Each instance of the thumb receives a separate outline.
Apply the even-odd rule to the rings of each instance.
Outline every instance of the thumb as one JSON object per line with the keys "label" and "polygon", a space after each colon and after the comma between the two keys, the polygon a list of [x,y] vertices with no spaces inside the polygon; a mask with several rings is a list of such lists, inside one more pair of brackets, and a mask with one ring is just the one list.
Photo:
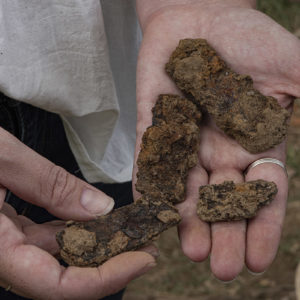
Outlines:
{"label": "thumb", "polygon": [[114,207],[114,200],[94,187],[72,175],[62,168],[55,165],[51,162],[35,152],[6,131],[0,128],[0,183],[22,199],[36,205],[41,206],[56,216],[64,219],[87,220],[109,212]]}
{"label": "thumb", "polygon": [[125,252],[110,259],[105,263],[97,268],[86,268],[70,267],[62,274],[60,282],[60,294],[64,294],[64,299],[98,299],[116,293],[126,286],[129,282],[151,270],[156,265],[155,260],[150,254],[140,251],[134,252]]}

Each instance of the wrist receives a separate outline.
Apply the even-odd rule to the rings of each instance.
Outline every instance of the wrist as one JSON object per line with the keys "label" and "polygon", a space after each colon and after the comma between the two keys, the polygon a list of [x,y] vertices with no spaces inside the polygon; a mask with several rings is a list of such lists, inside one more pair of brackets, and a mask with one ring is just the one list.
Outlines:
{"label": "wrist", "polygon": [[255,8],[256,6],[256,0],[194,0],[167,0],[163,1],[159,0],[136,0],[137,11],[142,29],[143,31],[149,22],[154,18],[171,10],[186,9],[193,8],[204,9],[205,7],[212,6],[232,7]]}

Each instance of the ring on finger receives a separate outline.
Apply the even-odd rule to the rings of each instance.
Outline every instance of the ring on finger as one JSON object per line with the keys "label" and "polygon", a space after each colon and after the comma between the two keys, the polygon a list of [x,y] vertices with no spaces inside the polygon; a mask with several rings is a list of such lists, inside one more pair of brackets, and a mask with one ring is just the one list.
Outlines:
{"label": "ring on finger", "polygon": [[247,175],[248,172],[255,167],[262,164],[266,163],[270,163],[275,164],[279,166],[284,170],[287,177],[288,177],[288,173],[285,164],[281,161],[277,159],[273,158],[261,158],[251,163],[246,169],[244,173],[244,175]]}

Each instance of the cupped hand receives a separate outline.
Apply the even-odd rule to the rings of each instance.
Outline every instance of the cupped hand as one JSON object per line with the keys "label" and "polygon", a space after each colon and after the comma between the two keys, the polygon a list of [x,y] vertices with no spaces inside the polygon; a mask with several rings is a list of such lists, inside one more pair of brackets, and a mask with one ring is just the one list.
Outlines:
{"label": "cupped hand", "polygon": [[70,267],[66,268],[60,265],[53,255],[58,253],[58,246],[55,240],[55,233],[63,228],[64,221],[55,221],[42,224],[36,224],[24,216],[18,216],[15,210],[8,204],[4,202],[7,188],[24,200],[39,206],[43,207],[53,214],[63,219],[88,220],[107,213],[112,209],[115,201],[100,191],[56,166],[27,147],[0,127],[0,267],[0,286],[8,288],[15,293],[32,299],[98,299],[116,292],[125,287],[128,282],[152,268],[156,260],[148,253],[155,253],[156,249],[151,247],[142,251],[124,253],[111,259],[98,268],[86,268]]}
{"label": "cupped hand", "polygon": [[[263,157],[273,157],[285,162],[285,142],[266,152],[255,155],[249,153],[233,140],[222,133],[215,125],[213,120],[207,117],[201,128],[201,140],[199,148],[199,164],[190,172],[187,184],[186,201],[178,206],[183,219],[179,227],[179,234],[183,252],[194,261],[202,261],[211,253],[211,268],[214,275],[224,281],[233,280],[242,269],[245,263],[249,270],[257,273],[262,272],[270,265],[276,254],[284,218],[288,187],[286,174],[281,167],[273,164],[263,164],[251,169],[245,177],[244,172],[253,161]],[[180,93],[165,73],[164,67],[179,40],[185,38],[205,38],[234,71],[253,77],[255,87],[264,94],[275,97],[283,107],[291,110],[293,97],[300,97],[300,41],[267,16],[251,8],[247,1],[230,1],[184,1],[185,5],[175,4],[183,1],[171,1],[173,5],[164,5],[159,9],[152,9],[143,1],[139,1],[138,10],[144,35],[143,41],[139,56],[137,79],[138,120],[137,131],[137,144],[136,153],[138,153],[142,134],[151,123],[151,109],[160,93]],[[198,196],[198,186],[206,184],[220,183],[226,180],[232,180],[236,182],[251,181],[249,180],[262,179],[276,182],[278,189],[278,194],[272,203],[259,211],[256,217],[249,221],[223,222],[211,224],[200,221],[196,214],[196,204]]]}

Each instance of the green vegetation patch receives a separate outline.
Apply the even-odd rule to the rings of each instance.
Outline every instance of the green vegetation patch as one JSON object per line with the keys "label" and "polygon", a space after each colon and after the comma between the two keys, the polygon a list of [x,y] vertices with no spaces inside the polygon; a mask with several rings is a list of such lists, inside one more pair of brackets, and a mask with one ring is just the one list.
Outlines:
{"label": "green vegetation patch", "polygon": [[265,13],[271,17],[291,32],[295,32],[296,30],[300,28],[300,0],[257,0],[257,9]]}

